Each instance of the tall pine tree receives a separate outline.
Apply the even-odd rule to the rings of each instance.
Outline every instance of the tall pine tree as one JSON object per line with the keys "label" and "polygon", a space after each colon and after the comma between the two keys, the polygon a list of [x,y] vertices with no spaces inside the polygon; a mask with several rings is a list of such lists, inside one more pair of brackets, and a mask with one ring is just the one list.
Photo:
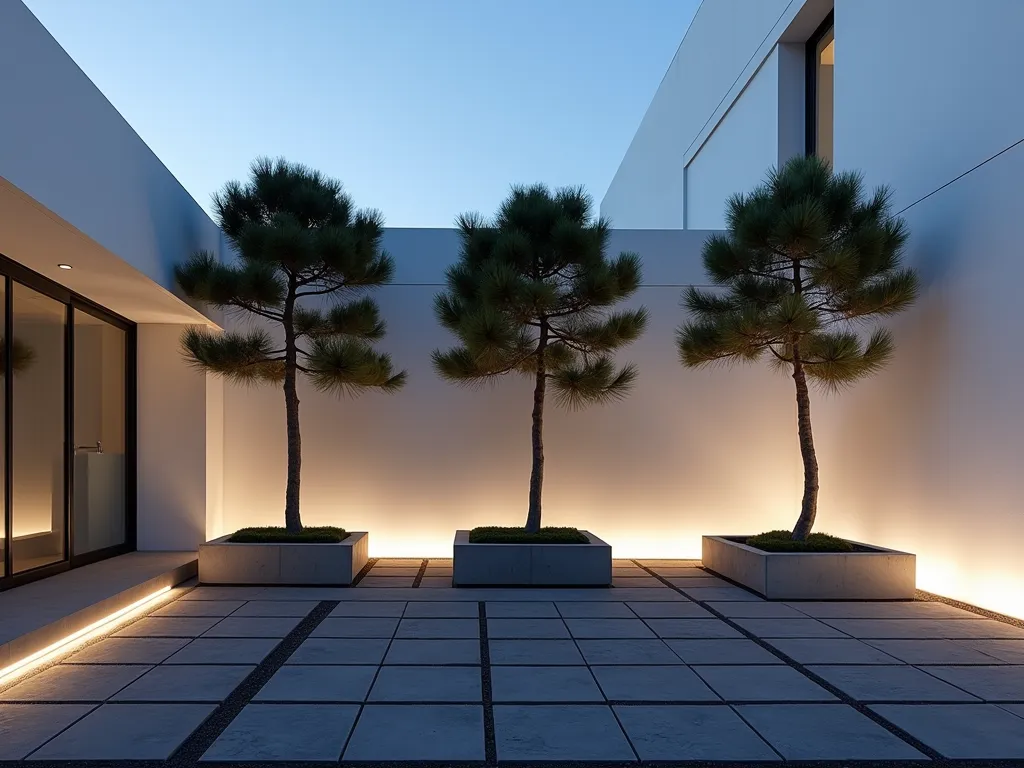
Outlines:
{"label": "tall pine tree", "polygon": [[447,272],[447,290],[437,296],[435,306],[439,321],[458,338],[460,345],[448,351],[434,351],[433,361],[440,376],[457,383],[473,383],[508,374],[518,374],[533,380],[532,441],[533,453],[526,532],[540,531],[544,464],[543,423],[548,387],[559,405],[575,409],[624,397],[638,374],[632,364],[617,369],[612,356],[615,350],[639,338],[648,320],[645,308],[614,312],[607,309],[635,293],[642,279],[639,255],[625,252],[611,261],[605,255],[611,230],[607,221],[594,218],[592,200],[580,187],[551,191],[543,185],[515,186],[491,222],[477,215],[460,216],[461,253],[459,261]]}
{"label": "tall pine tree", "polygon": [[909,234],[903,220],[890,214],[890,192],[884,187],[865,198],[859,173],[834,173],[827,163],[815,157],[797,157],[767,176],[766,181],[750,193],[733,196],[727,206],[727,234],[710,236],[703,248],[703,263],[710,280],[725,291],[690,289],[685,293],[685,305],[694,318],[678,329],[678,347],[682,363],[693,368],[731,360],[754,361],[764,358],[793,377],[796,392],[799,444],[804,470],[804,484],[800,515],[791,537],[802,542],[813,529],[820,479],[811,426],[809,381],[834,392],[878,371],[891,359],[894,347],[890,332],[876,326],[864,340],[859,330],[879,317],[894,315],[910,306],[917,296],[918,282],[913,270],[901,266],[901,255]]}
{"label": "tall pine tree", "polygon": [[393,393],[403,385],[406,373],[394,371],[390,357],[375,350],[371,344],[385,336],[385,324],[374,301],[362,293],[389,282],[395,269],[391,257],[382,250],[383,218],[375,211],[356,210],[341,183],[307,167],[282,160],[257,159],[246,184],[230,181],[214,199],[218,222],[239,256],[233,264],[222,264],[210,252],[199,252],[176,270],[177,281],[188,297],[253,316],[278,329],[281,342],[261,327],[218,334],[199,328],[187,330],[182,341],[187,357],[200,368],[243,383],[271,383],[283,388],[286,410],[287,448],[286,527],[289,532],[301,531],[300,504],[301,445],[297,380],[301,373],[321,392],[355,395],[371,388]]}

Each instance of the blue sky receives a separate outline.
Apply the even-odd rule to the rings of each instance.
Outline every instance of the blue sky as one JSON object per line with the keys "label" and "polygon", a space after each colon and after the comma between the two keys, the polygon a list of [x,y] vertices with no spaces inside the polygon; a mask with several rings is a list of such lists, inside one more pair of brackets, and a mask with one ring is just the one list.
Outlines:
{"label": "blue sky", "polygon": [[211,195],[227,180],[244,176],[251,160],[262,153],[303,162],[341,179],[359,206],[381,208],[390,226],[446,227],[463,211],[492,212],[513,182],[585,185],[599,203],[698,5],[698,0],[87,0],[25,0],[26,4],[202,206],[209,208]]}

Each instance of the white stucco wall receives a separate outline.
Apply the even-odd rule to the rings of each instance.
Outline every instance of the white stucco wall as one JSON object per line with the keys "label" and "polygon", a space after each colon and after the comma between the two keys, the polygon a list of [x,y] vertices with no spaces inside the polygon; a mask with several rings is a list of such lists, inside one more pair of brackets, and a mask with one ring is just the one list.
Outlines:
{"label": "white stucco wall", "polygon": [[[681,284],[701,280],[699,251],[706,232],[615,232],[611,251],[634,249],[643,256],[645,283],[635,298],[652,312],[648,333],[618,356],[641,367],[637,388],[625,401],[572,414],[550,405],[546,420],[545,524],[585,526],[612,543],[618,556],[700,557],[700,534],[713,530],[742,531],[792,523],[798,491],[796,441],[788,379],[761,368],[707,371],[685,371],[678,362],[673,333],[684,317],[679,307]],[[368,394],[355,401],[337,399],[300,387],[303,451],[302,513],[307,524],[339,524],[351,530],[369,530],[372,555],[450,556],[454,529],[486,524],[521,525],[525,517],[530,465],[530,382],[506,378],[493,387],[471,392],[440,380],[431,368],[430,351],[452,342],[433,317],[432,300],[458,250],[455,233],[448,230],[388,230],[385,243],[398,262],[397,284],[377,292],[390,330],[382,345],[410,375],[406,389],[395,395]],[[225,386],[224,527],[281,524],[285,475],[284,402],[279,389]]]}

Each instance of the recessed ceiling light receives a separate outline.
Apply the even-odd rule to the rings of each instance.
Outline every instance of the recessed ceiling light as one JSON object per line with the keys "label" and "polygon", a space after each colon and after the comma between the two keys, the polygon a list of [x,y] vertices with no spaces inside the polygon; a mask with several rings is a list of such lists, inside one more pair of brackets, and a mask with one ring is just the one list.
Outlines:
{"label": "recessed ceiling light", "polygon": [[58,264],[58,267],[63,270],[71,270],[72,266],[68,264],[66,264],[60,263],[62,264]]}

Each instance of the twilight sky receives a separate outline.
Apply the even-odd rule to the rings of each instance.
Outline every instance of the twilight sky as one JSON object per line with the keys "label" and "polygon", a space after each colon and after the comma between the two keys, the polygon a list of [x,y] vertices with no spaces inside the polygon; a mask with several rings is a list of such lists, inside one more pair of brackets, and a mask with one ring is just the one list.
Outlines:
{"label": "twilight sky", "polygon": [[209,209],[211,196],[227,179],[243,177],[252,158],[263,153],[306,163],[342,180],[358,206],[380,208],[391,226],[447,227],[462,211],[492,212],[512,183],[584,184],[599,203],[699,4],[698,0],[87,0],[24,0],[31,10],[201,205]]}

